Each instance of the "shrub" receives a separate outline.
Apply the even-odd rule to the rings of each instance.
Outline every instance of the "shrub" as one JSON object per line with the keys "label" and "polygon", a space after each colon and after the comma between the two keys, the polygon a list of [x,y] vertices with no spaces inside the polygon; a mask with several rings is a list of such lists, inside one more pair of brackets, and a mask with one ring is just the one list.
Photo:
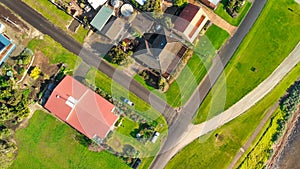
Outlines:
{"label": "shrub", "polygon": [[31,71],[30,76],[30,77],[34,79],[35,80],[40,76],[41,72],[40,68],[37,66]]}

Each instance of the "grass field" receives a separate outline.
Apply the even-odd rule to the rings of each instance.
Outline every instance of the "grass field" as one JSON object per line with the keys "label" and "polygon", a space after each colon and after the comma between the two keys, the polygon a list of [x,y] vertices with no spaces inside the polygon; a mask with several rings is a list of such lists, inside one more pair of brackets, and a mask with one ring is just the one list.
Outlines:
{"label": "grass field", "polygon": [[44,35],[46,36],[43,36],[43,39],[34,39],[30,41],[27,47],[36,52],[39,51],[40,51],[46,56],[47,56],[52,64],[57,63],[63,63],[67,65],[68,65],[69,68],[74,70],[75,69],[78,67],[82,60],[82,59],[67,50],[48,36]]}
{"label": "grass field", "polygon": [[241,9],[239,14],[236,18],[232,18],[226,11],[224,7],[223,3],[219,3],[219,4],[216,10],[215,9],[215,13],[232,25],[234,26],[238,26],[241,22],[249,10],[252,4],[251,3],[247,1]]}
{"label": "grass field", "polygon": [[220,49],[220,48],[226,40],[230,37],[229,33],[214,24],[212,24],[205,33],[205,34],[209,39],[213,45],[216,50]]}
{"label": "grass field", "polygon": [[[219,168],[217,169],[225,168],[229,165],[232,159],[239,150],[247,141],[258,125],[270,108],[284,95],[287,88],[294,83],[295,80],[297,80],[300,74],[300,65],[298,64],[271,92],[258,103],[245,113],[234,120],[226,124],[220,128],[212,132],[201,137],[193,142],[187,146],[174,157],[169,163],[166,168],[176,168],[180,169],[189,168]],[[218,138],[217,139],[216,134],[219,134]]]}
{"label": "grass field", "polygon": [[[241,44],[237,51],[225,69],[226,82],[224,79],[219,79],[212,89],[215,94],[213,97],[211,91],[202,104],[194,120],[194,123],[199,123],[207,120],[208,116],[211,117],[218,114],[224,110],[220,100],[225,93],[221,92],[225,87],[226,91],[226,96],[225,109],[230,107],[253,89],[271,74],[276,68],[289,54],[298,42],[300,39],[300,16],[287,10],[289,8],[299,11],[300,7],[297,3],[292,0],[280,0],[276,1],[268,1],[260,16]],[[212,99],[216,104],[212,108],[211,104]]]}
{"label": "grass field", "polygon": [[171,84],[169,89],[166,93],[162,93],[154,88],[147,85],[142,78],[137,75],[133,78],[141,83],[144,87],[148,89],[158,96],[167,101],[168,104],[174,107],[178,107],[184,105],[188,100],[191,96],[205,75],[212,63],[212,60],[215,55],[215,49],[206,35],[203,35],[200,39],[194,49],[194,52],[192,56],[185,67],[184,67],[182,71],[175,81]]}
{"label": "grass field", "polygon": [[71,22],[73,18],[67,14],[63,11],[59,9],[48,0],[21,0],[23,1],[42,15],[51,22],[58,27],[63,30],[70,35],[79,42],[82,43],[83,43],[85,38],[87,35],[88,30],[84,29],[83,26],[80,26],[75,34],[74,32],[73,32],[67,29],[68,26]]}
{"label": "grass field", "polygon": [[109,153],[104,151],[98,153],[89,151],[86,147],[77,142],[74,138],[77,132],[69,126],[59,121],[54,117],[42,111],[36,111],[31,119],[28,127],[17,131],[16,138],[19,150],[18,154],[11,168],[15,168],[18,169],[26,167],[33,168],[88,168],[129,168],[123,161]]}

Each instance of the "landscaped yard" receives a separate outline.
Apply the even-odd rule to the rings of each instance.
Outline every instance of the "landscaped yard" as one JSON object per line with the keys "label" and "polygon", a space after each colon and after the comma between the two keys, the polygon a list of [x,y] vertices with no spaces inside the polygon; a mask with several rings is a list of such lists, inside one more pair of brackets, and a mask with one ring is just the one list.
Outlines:
{"label": "landscaped yard", "polygon": [[160,132],[161,135],[160,135],[158,140],[154,143],[153,143],[149,141],[145,143],[139,142],[136,138],[132,136],[132,132],[137,128],[139,124],[125,117],[123,121],[121,126],[116,130],[108,140],[107,144],[115,150],[113,151],[121,152],[119,153],[123,152],[124,145],[130,145],[134,147],[135,149],[139,151],[139,153],[138,157],[142,159],[141,167],[139,168],[148,168],[151,163],[151,162],[158,152],[161,145],[161,141],[167,134],[167,133],[165,129],[167,128],[158,126],[156,129],[156,131]]}
{"label": "landscaped yard", "polygon": [[168,164],[166,168],[219,168],[217,169],[226,168],[230,163],[233,158],[239,150],[247,141],[270,108],[284,95],[287,88],[297,80],[300,74],[300,65],[298,64],[271,92],[258,103],[244,114],[232,121],[226,124],[220,128],[212,132],[201,137],[190,144],[177,154]]}
{"label": "landscaped yard", "polygon": [[[290,8],[296,11],[300,11],[300,6],[294,0],[279,0],[277,1],[268,1],[266,5],[255,24],[245,38],[229,63],[225,69],[225,78],[218,79],[218,80],[212,89],[214,91],[214,95],[210,92],[200,107],[193,123],[200,123],[220,113],[224,110],[224,104],[226,109],[230,107],[257,86],[272,73],[281,62],[285,59],[300,40],[300,16],[286,9]],[[226,99],[225,103],[221,100],[226,93]],[[212,107],[212,100],[214,104]],[[227,91],[225,93],[221,91]]]}
{"label": "landscaped yard", "polygon": [[171,85],[169,89],[166,93],[162,93],[155,89],[147,85],[142,78],[137,75],[133,78],[135,79],[148,89],[158,96],[167,101],[167,103],[174,107],[178,107],[184,105],[188,100],[191,96],[205,75],[207,71],[210,67],[212,63],[212,60],[215,55],[215,50],[208,37],[205,35],[200,38],[200,39],[194,49],[194,53],[178,77]]}
{"label": "landscaped yard", "polygon": [[50,59],[50,63],[62,63],[66,64],[69,68],[73,70],[77,68],[81,62],[82,60],[81,58],[70,52],[63,47],[58,43],[53,40],[53,39],[46,35],[44,35],[42,39],[34,39],[30,41],[27,47],[33,51],[36,52],[40,51],[46,56]]}
{"label": "landscaped yard", "polygon": [[219,4],[216,10],[215,9],[215,13],[221,17],[225,20],[232,25],[237,26],[239,25],[249,10],[252,4],[251,3],[247,1],[244,5],[240,10],[239,14],[236,18],[232,18],[226,11],[224,7],[224,3],[228,0],[222,0],[222,3],[219,3]]}
{"label": "landscaped yard", "polygon": [[18,154],[11,168],[15,168],[17,169],[26,167],[33,168],[131,168],[124,163],[124,162],[113,155],[105,151],[99,152],[98,153],[89,151],[87,147],[84,146],[74,139],[78,132],[54,117],[42,111],[36,111],[32,118],[30,119],[28,128],[20,129],[16,134],[16,139],[19,150]]}
{"label": "landscaped yard", "polygon": [[212,24],[205,33],[205,34],[209,39],[213,45],[216,50],[220,49],[220,48],[226,40],[230,37],[229,33],[214,24]]}
{"label": "landscaped yard", "polygon": [[23,1],[42,15],[51,22],[58,27],[63,30],[70,35],[79,42],[82,43],[83,43],[85,38],[87,35],[88,30],[84,29],[83,26],[80,26],[77,31],[76,33],[72,32],[67,28],[68,26],[71,22],[73,18],[63,11],[59,9],[48,0],[21,0]]}

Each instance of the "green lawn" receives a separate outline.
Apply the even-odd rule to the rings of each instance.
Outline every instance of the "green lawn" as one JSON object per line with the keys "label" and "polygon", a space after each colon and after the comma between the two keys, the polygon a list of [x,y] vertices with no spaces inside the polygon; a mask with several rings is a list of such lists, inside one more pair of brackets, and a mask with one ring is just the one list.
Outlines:
{"label": "green lawn", "polygon": [[165,122],[162,117],[160,113],[148,104],[129,91],[119,84],[114,81],[106,75],[95,68],[91,68],[87,74],[86,76],[86,80],[91,84],[93,84],[106,92],[116,99],[121,100],[120,97],[123,97],[128,98],[133,102],[135,103],[134,110],[138,113],[147,119],[152,120],[150,119],[154,120],[156,119],[160,121],[158,122],[164,124]]}
{"label": "green lawn", "polygon": [[161,98],[167,101],[168,104],[174,107],[178,107],[184,105],[188,100],[191,96],[205,75],[207,71],[210,67],[212,63],[212,60],[215,55],[215,49],[206,35],[203,35],[200,39],[194,49],[194,53],[178,77],[170,86],[170,87],[166,93],[163,93],[147,85],[142,78],[137,75],[133,78],[141,83],[144,87],[148,89]]}
{"label": "green lawn", "polygon": [[216,50],[220,49],[220,48],[226,40],[230,37],[229,33],[214,24],[212,24],[205,33],[205,34],[209,39],[213,45]]}
{"label": "green lawn", "polygon": [[123,161],[109,153],[104,151],[98,153],[89,151],[86,147],[77,142],[74,138],[77,132],[69,126],[60,121],[56,120],[56,118],[42,111],[36,111],[32,118],[30,119],[30,123],[28,127],[17,131],[16,138],[19,150],[18,154],[11,168],[19,169],[24,167],[31,168],[92,168],[129,168]]}
{"label": "green lawn", "polygon": [[71,22],[73,18],[67,14],[63,11],[59,9],[48,0],[21,0],[23,1],[42,15],[51,22],[58,27],[63,30],[70,35],[79,42],[82,43],[83,43],[85,38],[87,35],[88,30],[84,29],[83,26],[80,26],[75,34],[73,31],[68,30],[68,26]]}
{"label": "green lawn", "polygon": [[219,4],[216,10],[215,9],[215,13],[232,25],[234,26],[238,26],[241,22],[249,10],[252,4],[251,3],[247,1],[241,9],[239,14],[236,18],[232,18],[226,11],[224,7],[223,3],[219,3]]}
{"label": "green lawn", "polygon": [[[268,1],[260,16],[241,44],[237,51],[225,69],[225,78],[218,79],[212,90],[214,94],[210,92],[200,107],[197,115],[194,120],[194,123],[200,123],[218,114],[224,110],[224,103],[225,105],[225,110],[231,106],[252,90],[272,73],[281,62],[288,56],[300,39],[300,17],[298,14],[290,12],[288,8],[294,9],[294,11],[300,11],[300,6],[292,0],[280,0],[276,1]],[[221,101],[226,94],[226,99],[225,103]],[[214,104],[212,107],[212,100]]]}
{"label": "green lawn", "polygon": [[48,57],[50,61],[50,63],[63,63],[67,65],[68,65],[69,68],[73,70],[77,68],[80,64],[82,60],[81,58],[72,53],[67,50],[62,46],[51,38],[49,36],[45,35],[42,39],[34,39],[30,41],[27,47],[36,52],[39,51],[41,51],[44,55]]}
{"label": "green lawn", "polygon": [[[176,168],[180,169],[187,168],[219,168],[217,169],[226,168],[230,164],[232,159],[239,150],[247,141],[270,108],[284,95],[287,88],[294,83],[295,80],[297,80],[300,74],[300,64],[298,64],[271,92],[258,103],[245,113],[234,120],[226,124],[220,128],[212,132],[201,137],[193,142],[187,146],[174,157],[168,164],[166,168]],[[216,138],[215,134],[219,134],[219,139]]]}

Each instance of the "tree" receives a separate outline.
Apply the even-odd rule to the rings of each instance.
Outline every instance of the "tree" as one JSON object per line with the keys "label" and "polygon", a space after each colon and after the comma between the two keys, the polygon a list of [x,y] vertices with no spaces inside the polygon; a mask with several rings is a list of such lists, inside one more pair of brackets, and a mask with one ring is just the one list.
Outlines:
{"label": "tree", "polygon": [[165,26],[169,29],[171,29],[175,26],[174,25],[172,22],[171,18],[166,16],[166,17],[163,18],[163,22]]}
{"label": "tree", "polygon": [[187,4],[187,0],[174,0],[174,5],[180,7],[181,7]]}
{"label": "tree", "polygon": [[129,54],[126,53],[119,47],[115,47],[111,49],[107,56],[108,56],[108,59],[111,63],[121,65],[125,65],[129,63],[129,59],[130,55],[129,55],[130,53],[128,52]]}

